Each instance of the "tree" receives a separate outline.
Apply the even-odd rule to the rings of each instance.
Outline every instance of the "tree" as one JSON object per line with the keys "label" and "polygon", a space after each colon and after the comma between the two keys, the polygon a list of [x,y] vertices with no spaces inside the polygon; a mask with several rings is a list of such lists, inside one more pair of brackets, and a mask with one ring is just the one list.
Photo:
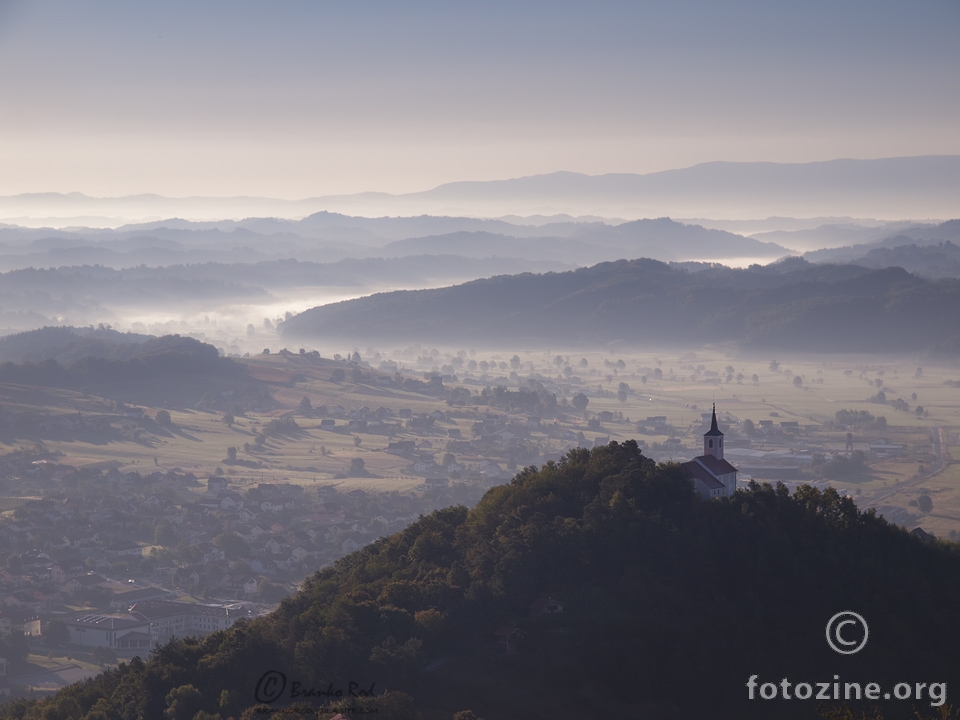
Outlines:
{"label": "tree", "polygon": [[363,371],[359,368],[354,368],[351,372],[351,378],[352,382],[359,384],[364,380],[364,375]]}
{"label": "tree", "polygon": [[235,416],[231,413],[225,413],[222,420],[226,425],[231,426],[235,423]]}
{"label": "tree", "polygon": [[250,557],[251,555],[250,548],[247,542],[239,535],[233,532],[223,532],[216,536],[213,541],[214,545],[224,552],[226,559],[233,560]]}
{"label": "tree", "polygon": [[771,360],[768,367],[770,371],[775,373],[779,371],[780,363],[779,361]]}
{"label": "tree", "polygon": [[259,595],[262,600],[269,603],[273,603],[278,602],[288,595],[287,590],[281,585],[266,580],[260,583],[259,591]]}
{"label": "tree", "polygon": [[166,427],[172,426],[172,420],[169,412],[164,409],[160,409],[156,414],[156,422],[160,425]]}
{"label": "tree", "polygon": [[235,462],[237,458],[237,453],[238,451],[236,447],[227,447],[227,459],[231,462]]}
{"label": "tree", "polygon": [[306,395],[301,400],[299,404],[298,409],[301,415],[307,417],[311,416],[313,411],[312,404],[310,400]]}
{"label": "tree", "polygon": [[157,522],[154,533],[154,543],[161,546],[168,547],[174,546],[177,542],[177,536],[174,528],[171,522],[165,519],[162,519]]}
{"label": "tree", "polygon": [[510,367],[514,370],[519,370],[521,363],[521,361],[518,355],[514,355],[510,360]]}
{"label": "tree", "polygon": [[332,371],[330,378],[331,382],[340,383],[345,379],[346,375],[345,370],[341,368],[337,368]]}
{"label": "tree", "polygon": [[571,404],[577,411],[583,412],[586,408],[589,403],[589,399],[584,393],[579,393],[571,398]]}
{"label": "tree", "polygon": [[191,720],[202,709],[203,697],[193,684],[186,684],[173,689],[167,694],[166,699],[167,706],[164,715],[169,720]]}
{"label": "tree", "polygon": [[932,500],[929,495],[925,494],[921,494],[917,499],[918,506],[921,512],[925,514],[929,514],[933,510],[933,505]]}
{"label": "tree", "polygon": [[0,636],[0,657],[4,657],[13,669],[20,670],[25,666],[29,652],[29,643],[27,637],[20,631],[15,630]]}
{"label": "tree", "polygon": [[751,437],[755,434],[756,430],[754,422],[750,418],[743,420],[743,429],[747,437]]}
{"label": "tree", "polygon": [[92,658],[94,662],[102,666],[105,665],[116,664],[118,660],[116,652],[111,648],[104,646],[97,646],[92,653]]}
{"label": "tree", "polygon": [[794,377],[793,381],[793,385],[797,388],[801,388],[803,383],[802,379],[799,375]]}
{"label": "tree", "polygon": [[354,458],[351,460],[350,471],[351,475],[359,475],[364,473],[364,468],[365,464],[363,458]]}
{"label": "tree", "polygon": [[47,645],[58,647],[70,643],[70,635],[68,627],[63,620],[57,619],[53,619],[48,622],[42,632],[43,643]]}

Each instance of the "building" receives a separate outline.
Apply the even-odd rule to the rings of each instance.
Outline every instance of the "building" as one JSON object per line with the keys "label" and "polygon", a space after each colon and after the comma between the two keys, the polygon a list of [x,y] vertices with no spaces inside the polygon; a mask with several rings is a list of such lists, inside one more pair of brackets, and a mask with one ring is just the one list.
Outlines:
{"label": "building", "polygon": [[564,607],[563,603],[549,596],[544,595],[540,597],[528,604],[528,608],[532,617],[558,615],[563,613]]}
{"label": "building", "polygon": [[156,645],[164,644],[174,637],[201,636],[229,628],[240,618],[252,617],[252,613],[241,604],[221,605],[205,605],[173,601],[153,601],[137,602],[130,610],[130,615],[148,624],[152,643]]}
{"label": "building", "polygon": [[166,599],[174,597],[172,593],[161,588],[153,587],[148,587],[119,593],[113,596],[110,601],[110,607],[115,610],[126,612],[134,605],[141,602]]}
{"label": "building", "polygon": [[28,637],[39,637],[41,634],[41,622],[40,615],[33,611],[28,609],[4,608],[0,610],[0,635],[10,632],[19,632]]}
{"label": "building", "polygon": [[528,633],[513,625],[504,625],[497,629],[494,634],[496,641],[498,650],[506,654],[514,654],[519,652],[523,639]]}
{"label": "building", "polygon": [[716,409],[714,404],[711,420],[711,428],[703,435],[704,441],[703,454],[680,465],[693,482],[696,490],[704,499],[732,496],[736,489],[737,469],[724,459],[723,444],[723,434],[719,429],[717,424]]}
{"label": "building", "polygon": [[129,614],[122,615],[88,614],[66,621],[71,644],[89,647],[108,647],[118,649],[149,649],[151,640],[149,622]]}

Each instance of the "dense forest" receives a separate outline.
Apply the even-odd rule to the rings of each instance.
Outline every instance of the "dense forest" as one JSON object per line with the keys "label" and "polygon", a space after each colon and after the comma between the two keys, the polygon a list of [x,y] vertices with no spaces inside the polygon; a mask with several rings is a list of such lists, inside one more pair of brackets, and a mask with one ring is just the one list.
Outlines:
{"label": "dense forest", "polygon": [[57,387],[80,387],[92,383],[109,383],[144,380],[173,375],[238,377],[243,374],[240,366],[230,359],[221,357],[216,347],[191,338],[174,335],[155,337],[107,332],[88,335],[74,335],[71,328],[44,328],[39,330],[11,336],[0,341],[0,351],[6,348],[21,350],[28,356],[46,356],[42,361],[18,363],[8,361],[0,365],[0,382],[7,382]]}
{"label": "dense forest", "polygon": [[[747,699],[747,679],[757,674],[762,682],[872,682],[891,689],[899,682],[955,683],[959,672],[960,617],[953,608],[960,588],[960,555],[953,543],[925,543],[829,490],[757,486],[722,501],[700,501],[676,465],[655,465],[631,442],[571,452],[559,462],[521,471],[510,484],[492,488],[472,511],[459,506],[440,510],[315,574],[272,615],[199,639],[175,640],[156,651],[147,663],[134,660],[40,702],[17,701],[5,706],[5,718],[194,719],[283,717],[282,708],[296,703],[303,716],[324,718],[347,706],[351,717],[374,711],[380,719],[523,718],[779,718],[848,717],[942,717],[930,701],[880,701],[876,707],[831,702]],[[832,614],[854,609],[870,622],[869,644],[857,655],[837,655],[825,643],[824,628]],[[545,595],[563,602],[562,613],[531,614],[530,603]],[[512,653],[504,653],[494,633],[510,627]]]}
{"label": "dense forest", "polygon": [[60,363],[70,363],[89,357],[128,360],[136,354],[140,345],[153,336],[114,330],[101,324],[97,327],[78,328],[69,326],[50,326],[0,337],[0,362],[35,362],[52,359]]}
{"label": "dense forest", "polygon": [[933,347],[955,328],[954,308],[960,307],[960,280],[925,280],[897,267],[874,270],[852,265],[812,265],[796,257],[770,265],[738,269],[708,264],[667,264],[647,259],[603,263],[569,272],[495,277],[440,289],[385,293],[306,310],[280,326],[285,338],[343,337],[432,342],[452,341],[512,345],[518,342],[573,346],[617,342],[645,346],[655,339],[662,346],[699,347],[706,343],[736,343],[752,348],[830,352],[920,352]]}

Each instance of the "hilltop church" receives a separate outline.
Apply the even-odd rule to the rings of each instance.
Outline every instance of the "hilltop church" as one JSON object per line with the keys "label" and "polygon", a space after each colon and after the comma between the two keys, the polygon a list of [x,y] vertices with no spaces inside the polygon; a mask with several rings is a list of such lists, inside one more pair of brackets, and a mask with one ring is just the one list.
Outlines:
{"label": "hilltop church", "polygon": [[704,443],[703,454],[690,461],[681,464],[688,477],[693,481],[697,492],[706,499],[729,496],[733,495],[736,489],[737,471],[724,457],[723,444],[723,434],[718,428],[715,403],[714,403],[710,430],[704,434]]}

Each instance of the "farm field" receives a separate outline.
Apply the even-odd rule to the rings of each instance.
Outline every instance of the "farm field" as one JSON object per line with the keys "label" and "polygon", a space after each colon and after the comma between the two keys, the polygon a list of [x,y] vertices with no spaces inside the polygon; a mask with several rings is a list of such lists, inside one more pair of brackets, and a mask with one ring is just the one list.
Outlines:
{"label": "farm field", "polygon": [[[271,407],[230,413],[222,408],[171,406],[169,426],[155,421],[163,403],[119,405],[98,388],[82,391],[0,384],[0,453],[44,447],[66,466],[113,464],[122,472],[149,473],[177,468],[201,478],[221,472],[238,488],[262,482],[290,482],[309,486],[336,484],[340,490],[407,491],[421,487],[426,473],[413,470],[410,458],[386,452],[390,442],[413,439],[422,455],[433,454],[438,472],[448,451],[467,472],[486,459],[506,466],[501,483],[527,460],[509,456],[505,448],[520,443],[536,465],[579,445],[635,439],[657,460],[683,460],[700,453],[702,417],[715,402],[730,453],[744,473],[760,481],[785,479],[789,486],[804,482],[830,485],[908,525],[920,524],[940,536],[960,532],[960,438],[960,368],[919,365],[911,358],[815,356],[745,357],[720,348],[689,352],[540,352],[494,353],[416,348],[398,351],[368,349],[359,375],[350,377],[357,364],[284,353],[241,359],[249,378],[269,392]],[[556,396],[557,408],[530,425],[531,410],[476,404],[478,392],[500,385],[512,390],[536,389]],[[866,453],[865,471],[832,478],[815,470],[817,460],[845,453],[848,431],[855,449]],[[492,415],[528,428],[515,439],[502,431],[483,451],[464,448],[475,435],[475,424]],[[886,420],[886,426],[845,427],[836,423],[839,410],[861,411]],[[421,382],[432,374],[444,375],[443,392],[433,394],[395,382],[398,377]],[[350,425],[349,415],[362,409],[388,418],[377,432],[365,423]],[[437,422],[415,429],[405,417],[424,416],[439,412]],[[933,500],[933,511],[920,514],[915,499],[924,493]],[[581,393],[589,400],[585,411],[574,410],[573,399]],[[334,417],[334,428],[321,427],[321,417]],[[325,408],[321,413],[303,412],[304,397],[311,408]],[[149,391],[149,398],[163,397],[162,387]],[[796,430],[782,431],[781,423],[797,423]],[[452,388],[465,391],[452,401]],[[456,430],[463,441],[451,442]],[[877,452],[878,445],[897,450]],[[345,377],[332,378],[338,368]]]}

